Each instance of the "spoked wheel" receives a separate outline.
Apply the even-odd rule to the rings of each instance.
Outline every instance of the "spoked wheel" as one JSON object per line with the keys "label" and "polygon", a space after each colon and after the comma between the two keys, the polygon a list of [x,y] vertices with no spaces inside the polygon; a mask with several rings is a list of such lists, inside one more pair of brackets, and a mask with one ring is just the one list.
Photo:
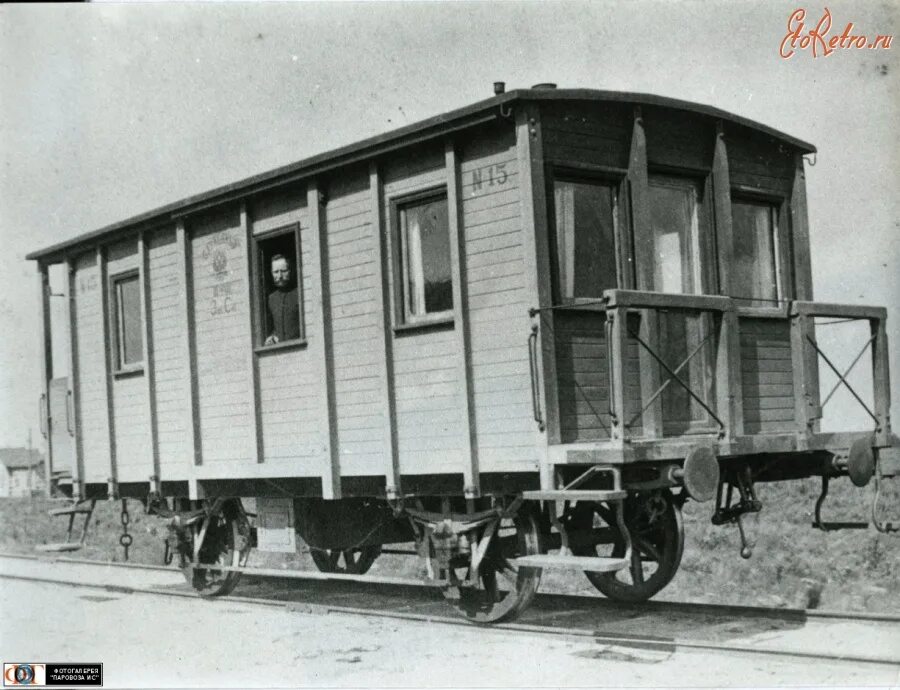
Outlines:
{"label": "spoked wheel", "polygon": [[478,570],[477,585],[467,584],[471,574],[471,562],[468,555],[461,555],[451,562],[449,572],[442,572],[441,577],[448,577],[449,582],[443,589],[444,597],[466,618],[477,623],[496,623],[513,619],[527,607],[537,591],[542,573],[541,568],[515,566],[509,561],[517,557],[542,553],[542,537],[536,516],[531,512],[522,511],[513,519],[503,519],[491,540]]}
{"label": "spoked wheel", "polygon": [[330,573],[363,574],[367,572],[381,553],[381,545],[371,545],[360,548],[342,550],[338,549],[330,550],[311,548],[310,554],[315,564],[320,571]]}
{"label": "spoked wheel", "polygon": [[[222,504],[219,510],[199,524],[193,536],[193,542],[202,539],[197,561],[201,563],[235,567],[241,567],[246,564],[251,548],[250,525],[239,499],[230,499]],[[182,553],[182,567],[188,583],[203,597],[210,597],[226,595],[233,591],[241,576],[241,572],[199,569],[193,569]]]}
{"label": "spoked wheel", "polygon": [[[674,576],[680,564],[684,543],[684,535],[681,511],[675,504],[669,490],[628,497],[625,503],[625,520],[633,545],[630,567],[612,573],[586,572],[588,579],[602,593],[609,598],[620,602],[633,603],[646,601],[666,586]],[[625,542],[616,522],[614,508],[603,504],[588,504],[589,509],[578,516],[582,527],[605,525],[612,535],[612,543],[572,545],[573,553],[579,555],[623,558],[626,551]]]}

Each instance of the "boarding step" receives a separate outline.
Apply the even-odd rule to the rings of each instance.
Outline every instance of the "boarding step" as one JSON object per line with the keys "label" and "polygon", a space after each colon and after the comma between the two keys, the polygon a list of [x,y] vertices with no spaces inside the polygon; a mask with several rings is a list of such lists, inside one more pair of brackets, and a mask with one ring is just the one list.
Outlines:
{"label": "boarding step", "polygon": [[41,552],[68,552],[80,550],[82,548],[82,544],[75,542],[65,542],[61,543],[53,543],[37,545],[34,550]]}
{"label": "boarding step", "polygon": [[516,567],[536,567],[586,571],[591,572],[614,572],[628,567],[629,561],[622,558],[610,558],[549,554],[539,554],[516,558],[509,561]]}
{"label": "boarding step", "polygon": [[70,507],[54,509],[49,510],[48,513],[51,516],[71,515],[80,514],[90,514],[94,508],[90,507],[86,507],[70,506]]}
{"label": "boarding step", "polygon": [[523,498],[527,500],[556,501],[592,501],[596,502],[613,501],[619,501],[627,498],[627,492],[623,490],[571,490],[562,489],[558,490],[532,490],[523,492]]}

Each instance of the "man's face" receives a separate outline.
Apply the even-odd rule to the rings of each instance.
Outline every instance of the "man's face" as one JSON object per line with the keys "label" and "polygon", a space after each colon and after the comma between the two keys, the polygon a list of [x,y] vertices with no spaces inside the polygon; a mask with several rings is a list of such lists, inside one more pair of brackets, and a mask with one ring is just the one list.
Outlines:
{"label": "man's face", "polygon": [[282,288],[287,286],[290,280],[291,269],[286,259],[280,258],[272,262],[271,268],[273,280],[276,287]]}

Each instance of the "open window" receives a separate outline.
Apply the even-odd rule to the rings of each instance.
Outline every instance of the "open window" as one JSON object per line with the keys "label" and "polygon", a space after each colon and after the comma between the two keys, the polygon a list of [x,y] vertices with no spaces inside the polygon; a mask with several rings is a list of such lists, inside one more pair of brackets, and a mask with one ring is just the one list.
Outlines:
{"label": "open window", "polygon": [[771,202],[737,197],[732,197],[732,219],[734,259],[731,269],[731,291],[734,296],[743,299],[746,306],[775,307],[784,294],[781,276],[781,263],[779,253],[780,240],[778,223],[779,205]]}
{"label": "open window", "polygon": [[607,182],[559,176],[553,180],[556,288],[559,301],[571,303],[581,299],[596,299],[601,297],[604,290],[617,287],[617,264],[615,243],[617,215],[617,185]]}
{"label": "open window", "polygon": [[140,279],[138,270],[133,270],[110,277],[111,326],[115,372],[122,373],[140,371],[143,365],[143,334]]}
{"label": "open window", "polygon": [[428,192],[394,202],[393,207],[399,246],[399,263],[398,320],[403,324],[423,324],[453,320],[453,294],[449,218],[446,192],[441,190]]}
{"label": "open window", "polygon": [[254,302],[257,314],[254,342],[255,347],[281,346],[287,344],[303,342],[305,336],[303,313],[301,258],[299,237],[300,231],[299,225],[295,224],[254,238],[255,268],[253,279],[255,294]]}

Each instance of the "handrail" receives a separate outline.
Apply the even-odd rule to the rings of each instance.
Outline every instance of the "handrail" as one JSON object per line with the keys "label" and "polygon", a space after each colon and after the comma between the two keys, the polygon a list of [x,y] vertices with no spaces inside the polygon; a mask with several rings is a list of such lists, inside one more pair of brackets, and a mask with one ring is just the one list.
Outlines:
{"label": "handrail", "polygon": [[531,391],[533,414],[534,421],[538,423],[539,429],[542,433],[545,429],[545,424],[541,410],[540,400],[538,354],[537,349],[538,339],[538,325],[534,324],[528,338],[529,363],[531,382]]}
{"label": "handrail", "polygon": [[[701,311],[725,312],[735,309],[735,301],[728,296],[676,294],[633,290],[614,289],[604,291],[604,298],[608,308],[635,308],[664,309],[668,308]],[[578,308],[576,304],[572,308]]]}
{"label": "handrail", "polygon": [[790,316],[826,317],[862,319],[875,319],[883,321],[887,318],[887,310],[883,307],[829,303],[806,301],[793,301],[791,305]]}

